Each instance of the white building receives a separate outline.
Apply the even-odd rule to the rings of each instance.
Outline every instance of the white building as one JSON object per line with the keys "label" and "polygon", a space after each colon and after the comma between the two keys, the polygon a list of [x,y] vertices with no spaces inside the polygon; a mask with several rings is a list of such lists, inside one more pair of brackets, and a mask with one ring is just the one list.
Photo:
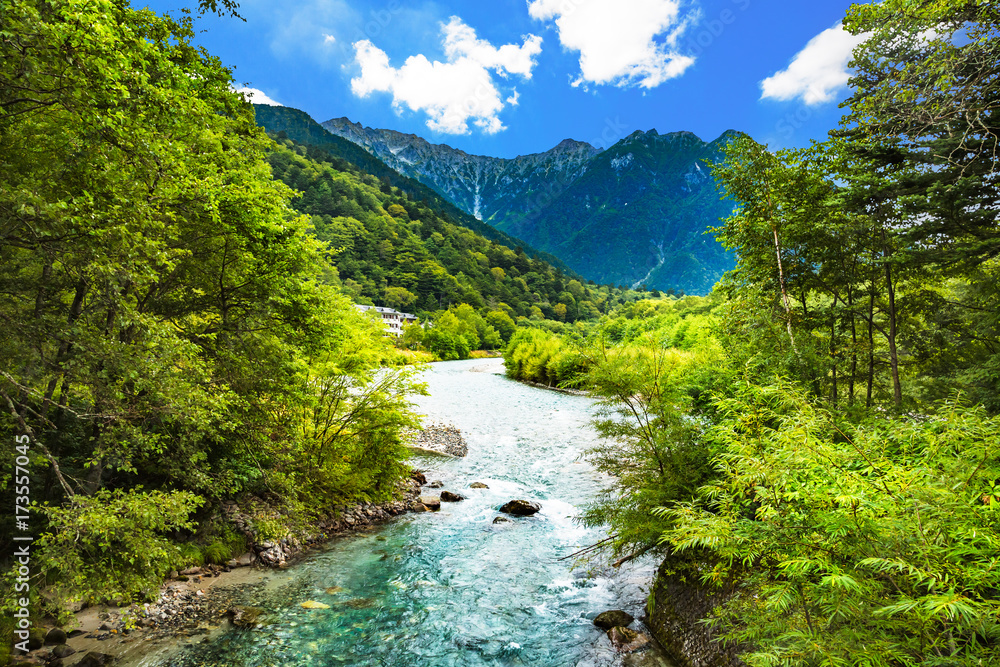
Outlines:
{"label": "white building", "polygon": [[417,317],[412,314],[400,312],[390,308],[364,305],[355,304],[356,308],[363,312],[373,311],[379,314],[389,334],[397,336],[402,335],[402,328],[405,323],[417,322]]}

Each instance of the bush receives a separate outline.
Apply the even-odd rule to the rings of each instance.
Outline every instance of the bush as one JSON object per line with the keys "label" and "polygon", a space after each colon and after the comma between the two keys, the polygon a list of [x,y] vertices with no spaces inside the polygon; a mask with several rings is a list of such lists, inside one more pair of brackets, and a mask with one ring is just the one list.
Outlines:
{"label": "bush", "polygon": [[134,490],[99,491],[91,496],[76,496],[68,507],[42,507],[49,521],[49,531],[39,538],[40,562],[45,566],[45,575],[55,582],[55,588],[66,600],[89,599],[95,602],[142,599],[158,587],[164,576],[179,558],[180,550],[164,536],[164,532],[194,527],[188,516],[203,503],[203,499],[187,491],[162,492]]}

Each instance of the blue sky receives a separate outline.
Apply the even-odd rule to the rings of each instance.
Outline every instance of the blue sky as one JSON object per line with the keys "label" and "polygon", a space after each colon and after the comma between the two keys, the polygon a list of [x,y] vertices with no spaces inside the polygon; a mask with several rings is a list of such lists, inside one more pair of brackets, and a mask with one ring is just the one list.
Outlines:
{"label": "blue sky", "polygon": [[[728,129],[741,130],[775,148],[807,145],[810,139],[823,139],[844,112],[837,105],[848,96],[845,66],[855,39],[838,28],[848,0],[773,1],[761,0],[515,0],[407,2],[400,0],[243,0],[239,11],[246,20],[208,16],[198,19],[199,42],[233,69],[237,85],[256,89],[275,102],[304,110],[319,122],[342,115],[365,125],[408,132],[473,153],[506,157],[546,150],[568,137],[605,147],[636,130],[690,131],[709,141]],[[181,0],[156,0],[147,6],[160,13],[192,4]]]}

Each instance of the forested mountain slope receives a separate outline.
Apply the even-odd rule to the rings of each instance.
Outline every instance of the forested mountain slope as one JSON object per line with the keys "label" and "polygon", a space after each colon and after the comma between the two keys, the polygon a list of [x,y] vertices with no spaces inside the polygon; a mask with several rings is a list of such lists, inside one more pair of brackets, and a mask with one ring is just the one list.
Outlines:
{"label": "forested mountain slope", "polygon": [[598,282],[610,282],[703,294],[736,262],[707,231],[732,212],[732,204],[721,199],[708,165],[717,159],[723,146],[739,133],[727,132],[709,144],[687,131],[660,135],[655,130],[635,132],[603,152],[586,143],[567,139],[548,151],[509,159],[471,155],[443,144],[432,144],[418,136],[385,129],[368,128],[342,117],[324,122],[322,127],[356,144],[395,169],[427,185],[465,211],[563,260],[571,269]]}
{"label": "forested mountain slope", "polygon": [[336,281],[355,299],[426,313],[460,303],[505,310],[514,318],[536,316],[567,321],[592,318],[623,298],[621,290],[587,285],[546,262],[483,237],[435,212],[429,205],[321,150],[284,139],[269,157],[273,175],[303,194],[292,202],[296,209],[310,216],[316,237],[329,244],[328,257],[337,274]]}
{"label": "forested mountain slope", "polygon": [[266,105],[254,105],[257,123],[273,134],[287,137],[299,143],[321,149],[323,157],[337,163],[337,157],[401,190],[417,201],[425,201],[429,207],[437,213],[488,238],[515,250],[520,246],[530,257],[540,257],[549,263],[567,271],[566,265],[553,255],[541,252],[522,240],[515,238],[478,219],[470,213],[455,205],[452,200],[425,184],[398,171],[358,145],[326,130],[303,111],[291,108]]}

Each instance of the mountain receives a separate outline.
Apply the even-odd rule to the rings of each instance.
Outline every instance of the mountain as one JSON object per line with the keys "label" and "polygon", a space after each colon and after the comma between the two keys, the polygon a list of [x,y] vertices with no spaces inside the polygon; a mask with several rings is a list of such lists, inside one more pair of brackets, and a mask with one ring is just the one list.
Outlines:
{"label": "mountain", "polygon": [[324,160],[339,158],[368,174],[375,176],[389,186],[397,187],[417,201],[424,201],[435,212],[489,239],[515,250],[521,247],[529,257],[537,257],[562,270],[569,271],[568,267],[555,256],[532,247],[528,242],[515,238],[491,225],[483,222],[470,213],[457,206],[451,199],[418,180],[401,173],[354,141],[329,132],[304,112],[294,108],[254,104],[256,122],[269,132],[310,147],[314,151],[321,152]]}
{"label": "mountain", "polygon": [[708,293],[723,273],[736,265],[733,257],[706,231],[732,213],[733,205],[720,197],[708,164],[720,160],[723,147],[737,133],[730,131],[708,144],[689,132],[677,132],[661,135],[653,130],[646,132],[637,131],[587,162],[585,173],[556,192],[548,205],[524,215],[514,211],[496,226],[562,258],[570,267],[597,281],[632,284],[699,294]]}
{"label": "mountain", "polygon": [[637,131],[603,152],[586,143],[567,139],[548,151],[509,159],[472,155],[442,144],[432,144],[419,136],[383,129],[368,128],[341,117],[321,124],[330,132],[352,142],[396,170],[428,186],[466,212],[564,261],[570,268],[592,280],[706,294],[723,273],[735,265],[734,259],[706,231],[732,212],[732,205],[720,199],[707,163],[719,159],[724,144],[737,133],[729,131],[708,144],[690,132],[658,133]]}
{"label": "mountain", "polygon": [[568,183],[582,176],[589,160],[598,154],[599,150],[587,143],[566,139],[549,151],[507,159],[469,154],[442,144],[432,144],[416,135],[381,129],[366,128],[345,118],[327,120],[321,125],[327,130],[362,147],[394,169],[433,188],[468,213],[499,228],[511,213],[529,214],[536,199],[551,189],[551,182]]}
{"label": "mountain", "polygon": [[332,268],[323,278],[339,287],[356,302],[385,305],[425,316],[451,305],[466,303],[482,312],[482,316],[510,322],[519,317],[570,322],[598,317],[623,302],[640,298],[642,294],[606,286],[586,285],[543,260],[488,239],[436,212],[424,201],[416,201],[400,188],[391,186],[321,148],[299,144],[288,138],[278,138],[268,159],[273,177],[302,193],[291,205],[310,219],[313,234],[328,245],[327,256]]}

